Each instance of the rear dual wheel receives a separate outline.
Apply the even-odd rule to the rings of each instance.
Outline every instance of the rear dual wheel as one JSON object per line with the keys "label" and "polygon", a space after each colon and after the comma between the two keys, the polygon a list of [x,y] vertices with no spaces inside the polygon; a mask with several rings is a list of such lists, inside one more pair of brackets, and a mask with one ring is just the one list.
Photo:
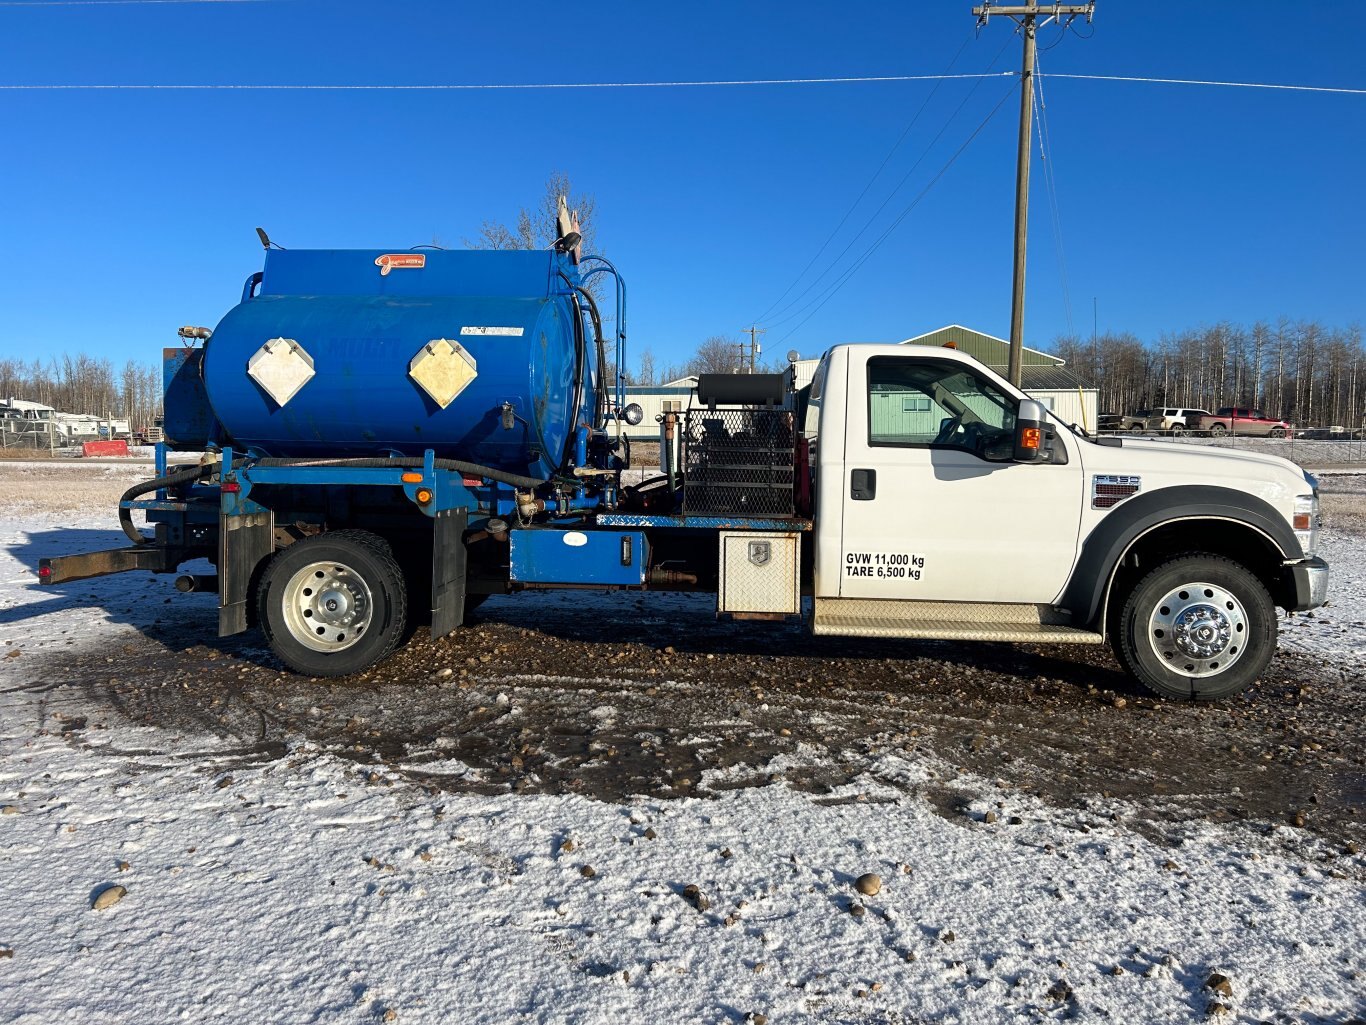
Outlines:
{"label": "rear dual wheel", "polygon": [[407,619],[407,599],[403,574],[388,543],[373,533],[357,530],[338,530],[303,539],[276,553],[262,576],[257,595],[259,620],[274,652],[291,670],[311,676],[340,676],[362,671],[390,654],[401,640]]}
{"label": "rear dual wheel", "polygon": [[1274,604],[1264,584],[1242,565],[1217,555],[1187,554],[1158,566],[1135,586],[1121,610],[1114,637],[1114,650],[1123,667],[1149,689],[1164,697],[1214,701],[1241,692],[1261,677],[1273,654],[1278,630]]}

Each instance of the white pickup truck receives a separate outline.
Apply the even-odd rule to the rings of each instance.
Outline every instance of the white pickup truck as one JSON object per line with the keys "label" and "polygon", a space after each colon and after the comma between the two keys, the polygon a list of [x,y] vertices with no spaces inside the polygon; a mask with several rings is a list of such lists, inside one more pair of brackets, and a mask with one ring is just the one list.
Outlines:
{"label": "white pickup truck", "polygon": [[903,345],[840,345],[829,350],[816,370],[803,420],[814,487],[814,633],[830,635],[1111,644],[1124,669],[1161,696],[1211,699],[1237,692],[1257,680],[1273,654],[1278,627],[1275,607],[1302,611],[1324,603],[1329,569],[1316,555],[1319,517],[1316,481],[1286,459],[1251,453],[1180,447],[1128,438],[1094,438],[1075,432],[980,363],[955,350]]}

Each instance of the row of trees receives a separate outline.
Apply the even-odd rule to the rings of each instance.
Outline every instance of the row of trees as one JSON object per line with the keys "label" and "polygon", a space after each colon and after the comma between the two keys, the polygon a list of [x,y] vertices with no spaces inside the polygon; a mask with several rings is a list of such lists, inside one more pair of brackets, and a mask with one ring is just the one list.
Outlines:
{"label": "row of trees", "polygon": [[1100,410],[1117,412],[1161,406],[1215,409],[1221,406],[1244,405],[1262,408],[1270,415],[1283,416],[1301,426],[1326,425],[1360,426],[1366,410],[1366,356],[1360,327],[1334,328],[1315,321],[1282,320],[1275,323],[1257,322],[1249,327],[1226,322],[1209,327],[1163,335],[1156,344],[1146,345],[1130,333],[1109,333],[1090,339],[1060,337],[1052,348],[1083,381],[1098,387]]}
{"label": "row of trees", "polygon": [[160,368],[129,361],[118,371],[109,360],[79,354],[65,355],[45,362],[34,360],[26,363],[15,359],[0,360],[0,399],[16,398],[48,404],[61,411],[125,419],[135,428],[148,426],[161,411],[162,387]]}

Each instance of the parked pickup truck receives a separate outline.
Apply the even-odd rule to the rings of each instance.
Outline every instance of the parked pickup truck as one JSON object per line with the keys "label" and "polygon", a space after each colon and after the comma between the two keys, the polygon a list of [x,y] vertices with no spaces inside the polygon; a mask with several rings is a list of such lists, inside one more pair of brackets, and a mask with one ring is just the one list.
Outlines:
{"label": "parked pickup truck", "polygon": [[1145,425],[1147,431],[1178,436],[1188,433],[1191,429],[1191,423],[1198,418],[1211,416],[1208,411],[1201,409],[1166,407],[1153,410]]}
{"label": "parked pickup truck", "polygon": [[1261,410],[1248,407],[1221,407],[1213,414],[1203,414],[1193,418],[1188,427],[1193,432],[1217,437],[1226,435],[1283,438],[1293,435],[1294,428],[1288,421],[1269,417]]}

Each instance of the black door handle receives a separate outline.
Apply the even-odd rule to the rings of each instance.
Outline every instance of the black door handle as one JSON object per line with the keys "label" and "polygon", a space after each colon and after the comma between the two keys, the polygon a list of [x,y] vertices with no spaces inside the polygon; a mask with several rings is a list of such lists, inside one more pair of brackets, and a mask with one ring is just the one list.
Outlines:
{"label": "black door handle", "polygon": [[853,469],[851,473],[850,494],[851,500],[862,501],[874,500],[876,493],[876,469]]}

